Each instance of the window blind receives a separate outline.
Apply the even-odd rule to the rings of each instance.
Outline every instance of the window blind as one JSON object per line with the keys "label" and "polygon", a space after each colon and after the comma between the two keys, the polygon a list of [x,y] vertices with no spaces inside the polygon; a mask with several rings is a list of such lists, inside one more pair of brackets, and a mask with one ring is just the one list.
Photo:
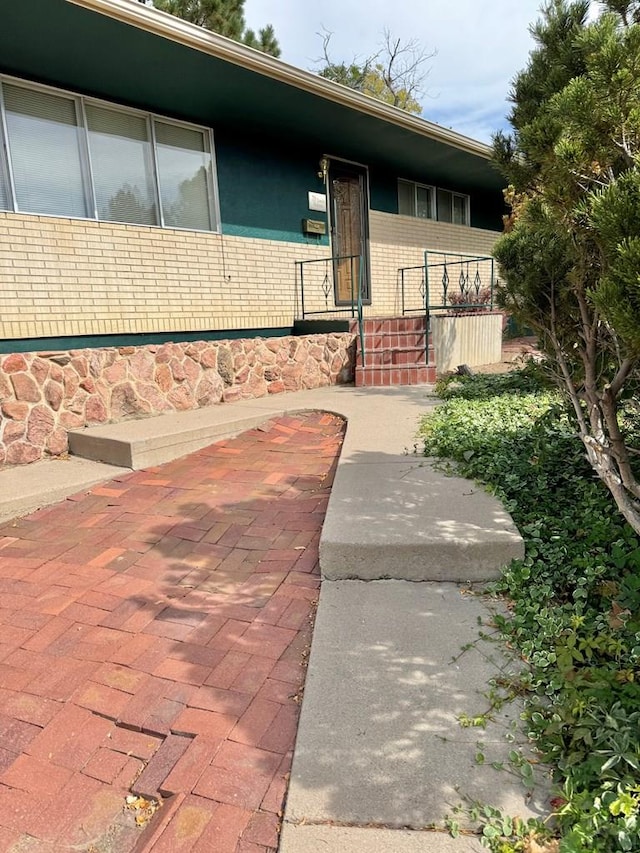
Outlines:
{"label": "window blind", "polygon": [[76,103],[74,99],[12,85],[4,85],[3,90],[8,138],[18,210],[26,212],[63,215],[83,217],[87,216]]}
{"label": "window blind", "polygon": [[214,161],[210,132],[204,128],[173,122],[169,119],[90,100],[75,94],[6,79],[0,75],[0,209],[140,224],[212,231],[217,229],[214,176]]}
{"label": "window blind", "polygon": [[439,221],[450,223],[452,222],[452,197],[449,191],[437,189],[437,217]]}
{"label": "window blind", "polygon": [[453,223],[463,225],[467,224],[467,206],[465,197],[458,195],[453,195]]}
{"label": "window blind", "polygon": [[86,110],[90,156],[99,219],[103,220],[152,225],[158,224],[155,195],[152,153],[146,117],[88,104]]}
{"label": "window blind", "polygon": [[8,173],[5,166],[2,149],[0,145],[0,210],[8,210],[11,208],[10,201],[10,192],[8,178]]}
{"label": "window blind", "polygon": [[415,216],[415,185],[406,181],[398,181],[398,211],[400,215]]}
{"label": "window blind", "polygon": [[171,125],[155,120],[156,147],[161,201],[164,224],[168,226],[206,230],[211,230],[212,222],[208,189],[212,167],[212,160],[206,133],[201,131],[177,125]]}
{"label": "window blind", "polygon": [[432,192],[429,187],[417,186],[416,189],[416,217],[431,219],[433,215],[432,212]]}

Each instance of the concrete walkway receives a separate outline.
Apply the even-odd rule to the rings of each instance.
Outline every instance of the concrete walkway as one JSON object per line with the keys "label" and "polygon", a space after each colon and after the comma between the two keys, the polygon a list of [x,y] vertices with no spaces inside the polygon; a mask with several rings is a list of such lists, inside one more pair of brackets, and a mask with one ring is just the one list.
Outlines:
{"label": "concrete walkway", "polygon": [[[341,387],[289,394],[84,431],[75,446],[97,459],[139,466],[159,462],[211,442],[211,436],[229,435],[284,413],[316,409],[345,416],[348,426],[320,541],[320,565],[324,576],[280,846],[281,853],[371,853],[481,850],[478,840],[466,835],[453,840],[443,831],[445,818],[458,803],[480,800],[525,817],[544,810],[545,786],[530,796],[518,782],[517,762],[509,761],[509,751],[518,750],[517,706],[507,706],[483,729],[459,727],[458,715],[476,716],[487,710],[490,679],[508,677],[512,667],[489,641],[478,639],[479,632],[491,634],[491,615],[485,604],[456,585],[496,576],[503,564],[523,553],[522,541],[503,507],[471,483],[437,473],[420,454],[416,434],[419,418],[437,403],[426,388],[360,389]],[[20,472],[0,472],[0,494],[20,494]],[[59,483],[58,469],[78,464],[78,460],[31,466]],[[490,766],[502,762],[502,772]],[[108,446],[118,448],[112,458]]]}

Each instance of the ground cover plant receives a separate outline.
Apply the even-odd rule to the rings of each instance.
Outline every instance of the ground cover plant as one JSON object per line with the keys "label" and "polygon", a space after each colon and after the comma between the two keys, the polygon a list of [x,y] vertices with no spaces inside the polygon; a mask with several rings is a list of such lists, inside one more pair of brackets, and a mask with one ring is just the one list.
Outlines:
{"label": "ground cover plant", "polygon": [[540,368],[532,366],[500,376],[453,377],[441,383],[438,390],[444,402],[422,425],[426,454],[452,461],[459,474],[483,482],[507,507],[525,540],[526,558],[512,562],[491,590],[508,601],[507,615],[496,618],[503,637],[528,665],[507,692],[525,698],[525,726],[541,758],[552,767],[557,792],[550,804],[550,818],[536,828],[505,835],[493,828],[505,825],[498,815],[485,835],[495,853],[541,850],[557,853],[640,851],[640,570],[640,540],[621,515],[607,489],[588,463],[575,421],[555,390],[545,384]]}

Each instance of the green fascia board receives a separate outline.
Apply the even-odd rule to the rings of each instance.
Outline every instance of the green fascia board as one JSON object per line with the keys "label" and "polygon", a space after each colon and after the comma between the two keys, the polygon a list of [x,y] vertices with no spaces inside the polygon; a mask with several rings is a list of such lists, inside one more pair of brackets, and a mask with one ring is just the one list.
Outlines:
{"label": "green fascia board", "polygon": [[401,175],[428,174],[431,181],[445,187],[473,188],[485,192],[500,192],[504,181],[486,158],[437,140],[285,82],[63,0],[22,0],[2,3],[0,11],[0,71],[207,126],[250,134],[251,138],[297,146],[394,171]]}

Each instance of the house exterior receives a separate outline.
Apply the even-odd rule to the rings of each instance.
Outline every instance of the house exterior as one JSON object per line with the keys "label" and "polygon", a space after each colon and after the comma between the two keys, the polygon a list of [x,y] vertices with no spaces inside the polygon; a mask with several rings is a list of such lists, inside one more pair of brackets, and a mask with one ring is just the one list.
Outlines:
{"label": "house exterior", "polygon": [[[399,313],[398,268],[423,263],[425,249],[488,255],[502,223],[501,178],[491,167],[486,146],[131,0],[23,0],[3,6],[0,16],[0,73],[3,144],[0,148],[0,346],[4,352],[53,344],[57,348],[79,343],[135,342],[137,335],[172,336],[221,333],[289,332],[301,314],[295,262],[339,255],[363,255],[366,313],[377,316]],[[318,299],[325,272],[324,264],[307,268],[308,311],[323,310],[349,302],[351,270],[330,269],[332,292]]]}
{"label": "house exterior", "polygon": [[[131,0],[22,0],[0,8],[0,463],[28,461],[65,450],[67,429],[90,423],[343,380],[353,375],[353,334],[336,324],[354,315],[354,294],[361,288],[364,317],[389,317],[421,304],[421,271],[426,252],[487,257],[500,230],[503,207],[500,177],[491,166],[487,146]],[[302,322],[330,319],[319,338],[302,334],[319,330]]]}

